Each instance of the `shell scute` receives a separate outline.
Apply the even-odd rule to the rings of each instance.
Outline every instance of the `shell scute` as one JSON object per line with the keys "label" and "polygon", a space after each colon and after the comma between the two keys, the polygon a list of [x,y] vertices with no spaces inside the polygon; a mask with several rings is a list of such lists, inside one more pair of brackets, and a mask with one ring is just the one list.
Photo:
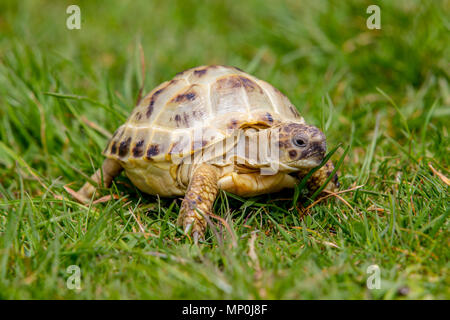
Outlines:
{"label": "shell scute", "polygon": [[151,159],[152,159],[160,154],[160,145],[158,144],[150,144],[148,148],[146,154],[146,158],[150,160]]}
{"label": "shell scute", "polygon": [[138,140],[132,150],[134,159],[135,158],[138,158],[142,156],[144,152],[143,145],[144,147],[145,140],[139,140],[139,142]]}
{"label": "shell scute", "polygon": [[210,115],[207,107],[207,103],[206,99],[207,93],[204,86],[195,84],[188,87],[186,89],[179,92],[167,102],[164,108],[164,112],[161,113],[155,123],[156,125],[174,129],[179,128],[190,128],[203,125],[203,121],[207,119]]}
{"label": "shell scute", "polygon": [[122,140],[119,145],[118,153],[119,157],[123,158],[127,156],[128,154],[129,149],[131,142],[132,137],[127,137],[127,139],[126,140]]}
{"label": "shell scute", "polygon": [[154,130],[152,135],[149,138],[149,143],[146,148],[146,160],[152,160],[157,161],[164,160],[170,146],[171,140],[172,140],[170,132],[163,130]]}
{"label": "shell scute", "polygon": [[212,110],[215,115],[227,114],[231,112],[235,112],[246,113],[248,110],[248,105],[243,94],[242,89],[242,83],[238,75],[232,75],[228,76],[224,76],[216,80],[216,82],[211,85],[211,96]]}

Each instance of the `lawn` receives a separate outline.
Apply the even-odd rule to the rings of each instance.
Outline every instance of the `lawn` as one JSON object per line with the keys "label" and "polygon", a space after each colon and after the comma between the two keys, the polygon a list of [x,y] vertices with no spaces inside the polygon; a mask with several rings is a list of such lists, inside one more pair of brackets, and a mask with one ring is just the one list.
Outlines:
{"label": "lawn", "polygon": [[[0,1],[0,299],[404,299],[449,299],[449,212],[450,20],[450,1],[190,1],[76,1],[81,10],[81,29],[69,30],[66,25],[68,1]],[[296,203],[293,190],[245,199],[221,192],[214,205],[215,213],[224,218],[231,232],[215,219],[204,243],[197,246],[175,225],[181,201],[141,194],[122,173],[111,189],[101,189],[101,196],[110,196],[110,200],[86,206],[76,203],[63,186],[78,189],[103,161],[101,153],[112,132],[126,119],[136,102],[141,85],[145,93],[184,69],[205,64],[234,65],[274,85],[288,96],[308,122],[319,127],[326,133],[329,149],[338,148],[332,159],[336,164],[340,159],[340,195],[314,202],[301,189]],[[381,7],[381,29],[368,30],[366,8],[373,3]],[[380,287],[368,289],[367,282],[374,264],[379,266]],[[75,271],[80,270],[80,289],[73,288]]]}

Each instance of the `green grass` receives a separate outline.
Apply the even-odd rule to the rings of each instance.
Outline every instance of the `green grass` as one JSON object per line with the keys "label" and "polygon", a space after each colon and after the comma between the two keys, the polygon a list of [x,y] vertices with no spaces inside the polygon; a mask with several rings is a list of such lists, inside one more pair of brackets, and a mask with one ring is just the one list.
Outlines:
{"label": "green grass", "polygon": [[[430,166],[449,178],[450,42],[449,1],[264,1],[181,1],[142,2],[130,1],[81,1],[82,30],[66,30],[66,1],[0,1],[0,298],[7,299],[111,299],[156,298],[227,299],[449,299],[449,188]],[[342,144],[332,158],[337,162],[348,148],[340,169],[341,190],[363,187],[340,195],[343,200],[321,201],[304,212],[310,201],[300,191],[297,205],[293,207],[294,190],[245,200],[222,192],[215,204],[215,213],[226,219],[238,241],[234,247],[230,233],[213,218],[204,245],[194,246],[175,225],[181,199],[167,199],[141,194],[122,174],[111,190],[102,190],[102,195],[117,194],[123,198],[86,207],[76,203],[62,188],[69,182],[74,190],[102,163],[101,153],[109,134],[120,125],[132,109],[142,83],[146,92],[183,69],[204,64],[235,65],[269,82],[288,95],[307,121],[324,129],[331,149]],[[374,2],[381,6],[381,30],[366,29],[366,7]],[[369,290],[366,286],[368,265],[377,264],[381,270],[381,289]],[[66,286],[68,265],[81,267],[81,290],[69,290]],[[140,44],[145,55],[146,69],[143,75],[140,63]]]}

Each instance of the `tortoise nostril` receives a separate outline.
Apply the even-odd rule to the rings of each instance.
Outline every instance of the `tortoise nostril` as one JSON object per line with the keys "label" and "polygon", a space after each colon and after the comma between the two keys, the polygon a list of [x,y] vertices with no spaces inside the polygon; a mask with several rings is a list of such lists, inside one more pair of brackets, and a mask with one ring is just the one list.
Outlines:
{"label": "tortoise nostril", "polygon": [[321,143],[319,148],[321,153],[321,154],[325,155],[326,153],[327,148],[326,143],[327,142],[322,142],[324,143]]}

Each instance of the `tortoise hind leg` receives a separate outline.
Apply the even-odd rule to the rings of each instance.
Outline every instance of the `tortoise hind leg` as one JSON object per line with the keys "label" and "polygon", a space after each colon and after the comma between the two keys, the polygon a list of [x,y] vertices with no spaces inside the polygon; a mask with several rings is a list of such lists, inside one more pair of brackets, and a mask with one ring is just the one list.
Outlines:
{"label": "tortoise hind leg", "polygon": [[206,222],[204,215],[208,214],[212,211],[212,207],[218,192],[218,175],[217,168],[209,164],[202,164],[195,168],[186,193],[181,205],[181,207],[178,219],[178,224],[183,226],[183,230],[187,233],[191,232],[195,243],[197,243],[199,239],[203,239],[206,228]]}
{"label": "tortoise hind leg", "polygon": [[[108,188],[109,188],[113,180],[123,169],[119,162],[115,160],[111,159],[105,159],[100,170],[99,168],[90,178],[98,185],[103,185]],[[72,195],[75,199],[82,203],[88,203],[91,199],[97,188],[90,183],[91,182],[86,182],[83,186],[79,191]]]}

